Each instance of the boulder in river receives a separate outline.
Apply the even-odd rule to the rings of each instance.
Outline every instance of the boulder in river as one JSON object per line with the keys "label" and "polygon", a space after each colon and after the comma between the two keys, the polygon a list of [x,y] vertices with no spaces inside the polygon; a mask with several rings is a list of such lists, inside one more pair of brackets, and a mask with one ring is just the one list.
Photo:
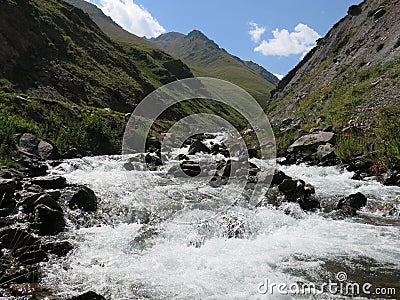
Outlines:
{"label": "boulder in river", "polygon": [[366,196],[359,192],[355,193],[348,196],[346,198],[340,199],[337,205],[336,209],[340,210],[343,214],[352,216],[356,215],[356,211],[363,207],[367,205],[367,200]]}
{"label": "boulder in river", "polygon": [[64,177],[60,176],[45,176],[43,177],[38,177],[32,180],[32,183],[37,185],[45,189],[62,189],[66,187],[66,180]]}
{"label": "boulder in river", "polygon": [[75,296],[69,299],[70,300],[107,300],[104,297],[92,291],[87,291],[89,292],[85,292],[85,293],[78,296]]}
{"label": "boulder in river", "polygon": [[97,198],[93,190],[85,186],[79,186],[79,187],[78,191],[74,194],[68,202],[68,206],[72,209],[77,208],[81,209],[85,211],[95,211],[97,208]]}
{"label": "boulder in river", "polygon": [[279,191],[284,194],[286,201],[291,202],[297,202],[303,210],[311,210],[316,209],[320,207],[320,203],[319,202],[314,195],[315,193],[315,189],[311,184],[306,184],[303,180],[289,179],[284,179],[282,183],[278,185]]}
{"label": "boulder in river", "polygon": [[211,153],[211,150],[202,142],[198,140],[195,140],[190,146],[189,148],[188,155],[194,155],[197,153],[201,152],[209,154]]}
{"label": "boulder in river", "polygon": [[32,223],[32,227],[37,230],[39,235],[50,235],[58,233],[64,230],[65,226],[65,221],[63,213],[64,212],[57,209],[54,209],[43,204],[40,204],[35,207],[35,212],[33,218],[34,223]]}

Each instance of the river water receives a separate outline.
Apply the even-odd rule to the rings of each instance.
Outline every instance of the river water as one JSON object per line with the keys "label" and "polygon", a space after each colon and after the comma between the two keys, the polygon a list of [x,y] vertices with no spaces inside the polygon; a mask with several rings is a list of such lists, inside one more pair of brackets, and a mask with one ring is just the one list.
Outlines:
{"label": "river water", "polygon": [[[312,184],[326,209],[319,212],[304,212],[294,204],[286,204],[278,208],[271,205],[256,208],[237,205],[217,214],[201,205],[203,200],[218,201],[220,189],[188,180],[172,181],[160,171],[128,171],[122,168],[127,156],[104,156],[69,160],[51,170],[53,174],[65,176],[70,183],[85,184],[94,190],[99,198],[99,209],[95,216],[89,215],[83,216],[73,210],[68,218],[69,228],[65,235],[76,247],[65,259],[51,259],[47,266],[45,282],[55,287],[61,296],[76,294],[91,290],[103,295],[109,299],[307,299],[341,299],[342,295],[325,292],[316,296],[293,294],[287,295],[277,292],[262,294],[265,282],[290,284],[313,283],[317,286],[325,282],[339,280],[334,276],[339,272],[346,272],[349,281],[361,284],[368,282],[374,287],[397,287],[397,297],[400,293],[400,227],[399,217],[389,215],[389,209],[400,208],[400,188],[383,186],[375,181],[356,181],[351,179],[352,174],[334,167],[312,167],[303,165],[279,167],[284,173]],[[356,192],[361,192],[368,196],[368,206],[362,209],[356,218],[338,218],[328,209],[338,198]],[[235,226],[241,233],[235,238],[229,238],[229,229]],[[263,164],[255,159],[255,164]],[[264,192],[260,197],[266,197]]]}

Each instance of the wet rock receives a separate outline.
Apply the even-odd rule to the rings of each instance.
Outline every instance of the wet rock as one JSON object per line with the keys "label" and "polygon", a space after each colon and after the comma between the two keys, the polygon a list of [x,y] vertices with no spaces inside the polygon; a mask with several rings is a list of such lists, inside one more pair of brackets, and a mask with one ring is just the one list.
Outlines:
{"label": "wet rock", "polygon": [[356,215],[356,211],[363,207],[367,204],[367,200],[366,196],[359,192],[358,193],[352,194],[347,197],[343,199],[340,199],[337,205],[336,209],[338,209],[342,211],[345,215],[349,215],[353,216]]}
{"label": "wet rock", "polygon": [[373,165],[373,163],[365,159],[365,157],[361,156],[354,158],[347,167],[347,171],[351,172],[355,172],[362,173],[367,172]]}
{"label": "wet rock", "polygon": [[40,162],[36,159],[26,158],[20,162],[23,168],[20,169],[20,171],[26,174],[31,177],[45,176],[49,167],[45,164]]}
{"label": "wet rock", "polygon": [[25,191],[29,192],[38,193],[43,193],[44,191],[45,190],[41,187],[37,185],[29,183],[29,185],[24,187]]}
{"label": "wet rock", "polygon": [[44,177],[39,177],[32,180],[32,183],[37,185],[45,189],[62,189],[66,187],[66,180],[64,177],[60,176],[46,176]]}
{"label": "wet rock", "polygon": [[40,144],[40,139],[39,139],[34,135],[30,133],[23,133],[19,140],[19,147],[23,149],[25,151],[32,154],[37,155],[38,153],[37,149],[39,142]]}
{"label": "wet rock", "polygon": [[380,175],[380,181],[385,185],[395,185],[400,186],[400,172],[396,170],[389,170]]}
{"label": "wet rock", "polygon": [[130,162],[126,162],[123,164],[123,168],[128,171],[132,171],[135,170],[135,166]]}
{"label": "wet rock", "polygon": [[288,179],[284,179],[282,183],[278,185],[279,191],[283,193],[286,201],[293,202],[297,202],[303,210],[312,210],[320,207],[320,203],[314,196],[315,192],[315,188],[311,185],[306,183],[302,180]]}
{"label": "wet rock", "polygon": [[187,175],[191,177],[193,177],[198,176],[201,172],[201,168],[198,162],[190,161],[185,161],[180,164],[180,166],[181,170]]}
{"label": "wet rock", "polygon": [[104,297],[92,291],[89,291],[81,295],[70,298],[69,300],[107,300]]}
{"label": "wet rock", "polygon": [[147,165],[147,167],[151,170],[156,170],[158,166],[162,166],[163,164],[161,158],[158,156],[157,155],[148,153],[145,157],[145,161]]}
{"label": "wet rock", "polygon": [[7,192],[14,193],[17,188],[17,182],[16,180],[12,178],[13,179],[8,179],[0,178],[0,194],[3,193]]}
{"label": "wet rock", "polygon": [[59,257],[62,257],[66,255],[73,249],[73,245],[70,242],[66,241],[58,241],[54,242],[50,242],[43,245],[42,244],[42,249],[51,254],[53,254]]}
{"label": "wet rock", "polygon": [[253,158],[260,158],[258,151],[255,149],[248,149],[248,155],[250,159]]}
{"label": "wet rock", "polygon": [[197,153],[201,152],[209,154],[211,153],[211,151],[203,142],[196,140],[191,144],[189,148],[188,155],[194,155]]}
{"label": "wet rock", "polygon": [[184,154],[179,154],[178,156],[178,160],[189,160],[189,157]]}
{"label": "wet rock", "polygon": [[48,257],[44,250],[38,249],[39,250],[25,251],[24,251],[18,255],[18,258],[19,262],[26,265],[30,265],[42,262],[48,260]]}
{"label": "wet rock", "polygon": [[6,227],[7,228],[0,229],[0,249],[4,248],[11,249],[17,249],[26,246],[31,246],[39,242],[38,238],[35,237],[23,229]]}
{"label": "wet rock", "polygon": [[283,172],[277,169],[272,169],[274,170],[262,171],[257,174],[257,182],[263,184],[271,184],[271,186],[279,185],[280,184],[286,179],[291,179],[291,177],[287,175]]}
{"label": "wet rock", "polygon": [[64,216],[62,211],[55,209],[49,207],[43,204],[40,204],[35,207],[35,213],[33,217],[34,223],[30,225],[39,232],[37,234],[44,235],[52,235],[60,232],[64,230],[65,226],[65,221]]}
{"label": "wet rock", "polygon": [[68,159],[77,158],[81,158],[82,156],[79,151],[79,150],[75,148],[71,148],[69,149],[64,153],[61,155],[62,160],[63,159]]}
{"label": "wet rock", "polygon": [[80,186],[78,191],[74,194],[68,202],[68,206],[72,209],[78,208],[83,210],[86,211],[95,211],[97,208],[97,198],[93,190],[85,186]]}
{"label": "wet rock", "polygon": [[43,159],[47,160],[48,159],[59,159],[60,157],[59,151],[57,150],[55,146],[50,143],[46,141],[40,140],[40,141],[37,146],[37,152],[39,156]]}

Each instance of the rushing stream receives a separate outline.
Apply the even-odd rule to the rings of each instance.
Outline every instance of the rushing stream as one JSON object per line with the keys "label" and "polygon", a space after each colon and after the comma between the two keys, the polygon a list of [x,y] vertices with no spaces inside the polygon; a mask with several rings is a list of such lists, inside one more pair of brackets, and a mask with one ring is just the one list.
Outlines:
{"label": "rushing stream", "polygon": [[[358,216],[351,218],[337,218],[330,212],[304,212],[294,204],[277,208],[270,206],[251,208],[241,205],[233,206],[223,213],[215,214],[201,206],[202,199],[218,199],[219,189],[206,185],[197,185],[183,179],[178,183],[167,178],[159,171],[127,171],[122,167],[127,158],[123,156],[105,156],[70,160],[52,169],[52,173],[64,175],[69,182],[89,185],[99,197],[99,209],[95,216],[86,216],[86,223],[72,214],[69,219],[69,229],[65,235],[76,247],[67,258],[53,260],[48,263],[45,282],[55,287],[63,295],[91,290],[103,295],[109,299],[283,299],[313,298],[309,295],[262,294],[258,291],[266,286],[259,285],[267,280],[271,283],[311,283],[319,284],[336,280],[335,274],[346,271],[349,281],[361,284],[368,282],[372,284],[371,292],[375,287],[396,287],[398,296],[400,292],[400,228],[399,216],[389,216],[386,205],[399,206],[400,198],[400,188],[384,186],[374,181],[356,181],[351,179],[352,174],[333,167],[285,166],[280,167],[286,174],[303,180],[315,186],[317,195],[328,202],[355,192],[361,192],[368,196],[369,205],[361,210]],[[227,238],[227,230],[234,219],[243,234],[238,238]],[[315,297],[319,299],[330,299],[343,296],[324,293]],[[146,205],[158,213],[153,215],[146,209]],[[192,203],[189,209],[184,209],[184,203]]]}

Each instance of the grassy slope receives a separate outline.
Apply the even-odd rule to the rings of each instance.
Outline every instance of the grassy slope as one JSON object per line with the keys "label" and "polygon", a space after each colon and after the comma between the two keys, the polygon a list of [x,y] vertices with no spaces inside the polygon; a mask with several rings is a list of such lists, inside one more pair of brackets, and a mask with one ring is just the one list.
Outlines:
{"label": "grassy slope", "polygon": [[[347,16],[338,23],[325,38],[320,41],[315,51],[299,70],[303,75],[291,80],[288,84],[269,105],[268,110],[270,117],[275,119],[277,124],[284,118],[294,118],[299,117],[304,120],[300,131],[294,130],[282,134],[277,130],[278,147],[283,150],[301,134],[315,127],[321,127],[331,125],[339,132],[352,120],[361,125],[361,131],[356,133],[349,131],[340,135],[336,152],[341,159],[347,160],[357,153],[364,153],[377,165],[390,166],[400,161],[400,131],[396,126],[400,117],[399,97],[400,79],[400,58],[397,54],[399,42],[391,38],[391,31],[396,31],[391,14],[396,15],[400,7],[393,1],[372,0],[364,3],[361,7],[363,11],[361,15],[356,17]],[[373,14],[383,6],[388,12],[377,21]],[[325,120],[317,125],[316,121],[321,115]],[[352,21],[357,26],[350,26]],[[308,67],[314,63],[314,67]]]}
{"label": "grassy slope", "polygon": [[249,67],[237,57],[233,56],[221,48],[198,31],[194,31],[187,36],[176,34],[170,39],[167,37],[171,35],[171,32],[154,40],[153,41],[165,51],[181,59],[190,66],[196,76],[205,76],[214,77],[229,81],[241,87],[247,91],[264,107],[269,97],[270,91],[274,88],[274,84],[264,78],[255,70]]}
{"label": "grassy slope", "polygon": [[109,17],[105,15],[98,7],[84,0],[63,0],[81,9],[89,15],[93,20],[106,34],[114,39],[114,40],[127,43],[131,43],[137,46],[143,46],[147,48],[154,48],[154,46],[147,40],[130,33],[122,28],[117,24]]}

